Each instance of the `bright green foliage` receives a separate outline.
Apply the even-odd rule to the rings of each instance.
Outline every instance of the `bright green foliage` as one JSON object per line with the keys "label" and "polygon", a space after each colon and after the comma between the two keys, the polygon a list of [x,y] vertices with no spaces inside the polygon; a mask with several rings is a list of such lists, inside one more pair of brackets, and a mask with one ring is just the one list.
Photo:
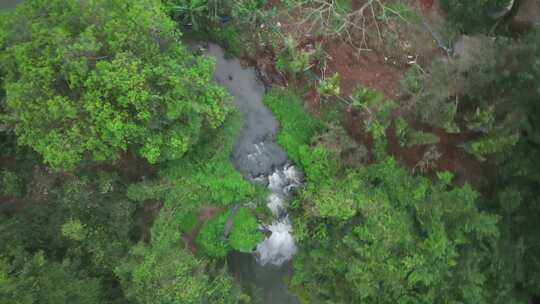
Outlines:
{"label": "bright green foliage", "polygon": [[289,90],[273,89],[265,94],[264,101],[280,122],[281,127],[280,134],[278,138],[278,143],[288,152],[288,156],[298,164],[301,160],[301,151],[304,145],[309,142],[317,130],[321,128],[321,123],[313,118],[307,113],[303,109],[301,104],[298,102],[299,98],[298,92],[290,89]]}
{"label": "bright green foliage", "polygon": [[179,227],[181,232],[186,233],[187,233],[191,232],[194,227],[196,226],[198,219],[197,215],[195,212],[191,211],[192,212],[187,212],[184,214],[180,216],[180,225]]}
{"label": "bright green foliage", "polygon": [[[116,271],[122,282],[123,290],[127,293],[129,298],[138,303],[238,303],[246,297],[239,293],[226,272],[215,268],[215,261],[196,258],[186,252],[189,249],[180,247],[181,234],[192,230],[196,219],[195,212],[201,207],[212,204],[225,206],[255,198],[260,192],[241,177],[231,163],[230,158],[235,136],[241,125],[241,121],[238,115],[231,115],[221,128],[202,137],[198,144],[180,160],[165,163],[159,173],[159,177],[155,180],[138,183],[129,187],[128,196],[137,201],[152,199],[163,201],[164,205],[152,227],[151,243],[146,246],[138,246]],[[210,220],[202,227],[196,240],[201,257],[223,257],[231,247],[223,238],[223,228],[227,219],[228,211]]]}
{"label": "bright green foliage", "polygon": [[[357,199],[358,210],[356,216],[347,221],[334,222],[330,225],[322,225],[323,220],[306,214],[296,223],[304,227],[299,230],[311,232],[299,236],[302,250],[295,263],[296,271],[293,283],[305,287],[314,299],[331,299],[337,303],[395,303],[402,299],[415,303],[433,303],[457,301],[467,303],[483,303],[486,276],[482,274],[482,260],[489,254],[476,244],[477,240],[489,240],[497,236],[496,217],[478,212],[475,205],[476,193],[468,186],[461,188],[449,189],[451,178],[450,174],[441,174],[438,181],[434,183],[426,179],[411,176],[397,165],[394,160],[388,159],[360,171],[350,184],[359,183],[363,196]],[[313,282],[337,282],[333,284],[318,284]],[[309,208],[310,202],[304,201],[304,208]]]}
{"label": "bright green foliage", "polygon": [[386,130],[389,128],[392,121],[392,114],[397,105],[391,100],[385,100],[383,93],[370,88],[357,87],[353,92],[351,105],[360,108],[366,117],[364,121],[365,129],[367,132],[371,133],[375,140],[378,140],[384,138],[386,134]]}
{"label": "bright green foliage", "polygon": [[152,227],[150,244],[139,244],[131,249],[130,253],[115,270],[127,298],[134,303],[148,304],[161,303],[172,303],[176,304],[191,303],[195,304],[204,303],[239,303],[244,297],[237,289],[232,280],[225,270],[216,267],[213,261],[198,258],[189,253],[188,249],[181,246],[181,227],[186,219],[186,213],[181,212],[179,206],[169,206],[165,205],[161,210]]}
{"label": "bright green foliage", "polygon": [[133,247],[129,261],[117,268],[116,273],[120,278],[127,298],[135,303],[146,304],[192,304],[207,303],[230,304],[237,303],[242,296],[238,294],[231,296],[230,292],[235,288],[232,279],[223,271],[217,271],[211,280],[209,271],[204,268],[205,262],[198,259],[184,251],[169,244],[169,246],[151,248],[140,245]]}
{"label": "bright green foliage", "polygon": [[73,240],[77,241],[81,241],[85,239],[86,235],[85,230],[85,226],[79,221],[81,220],[71,220],[67,222],[62,226],[62,235]]}
{"label": "bright green foliage", "polygon": [[283,49],[277,57],[276,66],[277,70],[283,72],[300,73],[305,71],[310,68],[310,63],[312,59],[313,52],[309,52],[302,49],[298,48],[298,44],[292,36],[288,36],[284,41],[285,45]]}
{"label": "bright green foliage", "polygon": [[340,78],[338,73],[336,73],[331,76],[321,80],[319,83],[318,91],[320,95],[325,96],[335,96],[340,94]]}
{"label": "bright green foliage", "polygon": [[221,258],[225,257],[227,253],[231,248],[229,243],[225,237],[225,231],[224,227],[230,214],[230,211],[221,214],[209,220],[204,224],[199,233],[196,240],[199,247],[203,254],[213,258]]}
{"label": "bright green foliage", "polygon": [[[376,163],[359,168],[348,168],[343,166],[339,155],[321,145],[309,147],[310,139],[304,139],[299,163],[306,173],[306,185],[294,205],[297,209],[295,224],[295,235],[302,249],[295,259],[295,272],[292,282],[296,289],[303,290],[311,302],[354,303],[448,303],[452,302],[473,303],[485,302],[486,275],[482,273],[484,260],[490,252],[480,244],[491,241],[499,235],[496,226],[498,217],[480,212],[476,206],[477,193],[467,185],[460,188],[452,186],[452,174],[440,173],[435,181],[412,175],[399,166],[394,159],[386,157]],[[286,126],[290,121],[275,111],[281,123]],[[292,135],[284,127],[278,137]],[[294,123],[302,125],[301,121],[295,119]]]}
{"label": "bright green foliage", "polygon": [[225,226],[230,216],[231,212],[225,212],[207,221],[202,227],[197,237],[197,243],[203,254],[213,258],[221,258],[225,256],[229,250],[233,249],[245,252],[251,252],[256,246],[260,242],[264,239],[264,235],[258,230],[258,222],[252,211],[246,208],[239,208],[233,218],[233,224],[229,236],[225,239]]}
{"label": "bright green foliage", "polygon": [[257,220],[252,211],[246,208],[239,208],[233,219],[233,224],[228,240],[231,247],[239,251],[247,252],[251,252],[256,246],[260,242],[264,239],[264,235],[258,229],[258,224]]}
{"label": "bright green foliage", "polygon": [[358,87],[353,91],[352,98],[352,105],[359,108],[369,107],[371,105],[375,105],[383,102],[384,98],[382,93],[374,89],[363,87]]}
{"label": "bright green foliage", "polygon": [[30,146],[41,154],[46,162],[57,168],[73,168],[85,159],[100,160],[118,159],[120,153],[132,147],[150,163],[182,157],[205,130],[219,127],[229,111],[225,90],[211,83],[213,61],[207,58],[192,56],[181,44],[173,23],[163,12],[160,3],[152,0],[122,1],[101,0],[92,2],[31,0],[25,2],[15,13],[2,21],[0,47],[3,51],[0,60],[4,69],[7,96],[5,122],[15,127],[19,143]]}
{"label": "bright green foliage", "polygon": [[166,206],[181,208],[182,213],[195,210],[204,204],[230,205],[260,196],[263,192],[256,188],[244,179],[231,163],[230,157],[236,133],[242,124],[239,115],[232,115],[221,128],[212,133],[202,137],[200,143],[182,159],[166,163],[160,172],[160,178],[154,181],[137,183],[129,187],[128,196],[134,200],[143,201],[149,199],[163,200]]}
{"label": "bright green foliage", "polygon": [[261,13],[260,8],[265,1],[263,0],[162,0],[166,8],[170,13],[174,19],[179,21],[185,27],[189,27],[196,31],[205,30],[210,25],[219,21],[219,18],[225,16],[235,18],[234,22],[249,24],[253,25]]}
{"label": "bright green foliage", "polygon": [[463,31],[472,32],[488,28],[486,27],[495,21],[490,17],[503,10],[503,8],[511,1],[507,0],[476,0],[472,1],[468,0],[441,0],[440,4],[442,9],[444,10],[450,19],[461,27]]}
{"label": "bright green foliage", "polygon": [[478,159],[485,162],[487,156],[506,151],[510,149],[511,147],[516,145],[520,138],[519,134],[512,134],[507,136],[497,135],[491,136],[487,136],[478,140],[468,143],[464,145],[464,149],[468,152],[472,154]]}

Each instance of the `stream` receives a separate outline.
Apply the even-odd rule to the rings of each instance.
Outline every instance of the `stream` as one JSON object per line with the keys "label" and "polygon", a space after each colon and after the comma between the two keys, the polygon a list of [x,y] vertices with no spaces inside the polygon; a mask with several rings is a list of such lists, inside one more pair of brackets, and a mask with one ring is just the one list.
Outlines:
{"label": "stream", "polygon": [[292,233],[292,225],[287,210],[287,205],[296,188],[300,186],[303,178],[303,174],[292,165],[283,149],[274,142],[279,125],[277,121],[262,102],[266,87],[258,80],[257,71],[253,67],[244,68],[238,59],[226,57],[224,50],[220,47],[211,43],[204,46],[204,53],[217,59],[214,77],[216,82],[224,86],[234,98],[234,103],[244,118],[244,124],[237,138],[232,157],[232,161],[239,172],[252,183],[266,186],[269,190],[267,205],[273,215],[273,222],[262,224],[261,228],[273,232],[260,243],[252,253],[231,252],[227,258],[230,271],[243,287],[256,293],[256,302],[266,304],[295,304],[299,302],[289,291],[283,281],[284,277],[292,275],[291,261],[297,249]]}

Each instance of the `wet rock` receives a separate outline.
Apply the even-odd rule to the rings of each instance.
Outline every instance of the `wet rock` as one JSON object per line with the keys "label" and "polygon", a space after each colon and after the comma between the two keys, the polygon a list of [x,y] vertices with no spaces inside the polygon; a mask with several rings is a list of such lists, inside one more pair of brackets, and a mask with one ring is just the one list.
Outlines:
{"label": "wet rock", "polygon": [[523,0],[519,6],[515,15],[513,18],[512,23],[513,27],[518,30],[529,30],[534,26],[540,24],[540,0]]}
{"label": "wet rock", "polygon": [[229,236],[234,222],[234,218],[239,208],[238,204],[231,209],[231,212],[224,227],[224,233],[223,238],[224,240],[228,239]]}
{"label": "wet rock", "polygon": [[269,56],[263,56],[256,59],[256,66],[258,73],[258,75],[262,82],[267,86],[285,86],[286,82],[283,76],[275,69],[275,65],[273,64],[272,57],[268,55]]}

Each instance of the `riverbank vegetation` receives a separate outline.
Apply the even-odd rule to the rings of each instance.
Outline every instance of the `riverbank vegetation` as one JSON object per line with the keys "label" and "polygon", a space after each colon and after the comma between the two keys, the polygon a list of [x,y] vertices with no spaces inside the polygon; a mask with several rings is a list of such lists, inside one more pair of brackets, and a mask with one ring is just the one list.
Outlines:
{"label": "riverbank vegetation", "polygon": [[[540,32],[535,24],[513,23],[525,1],[398,0],[288,1],[240,0],[136,0],[96,1],[26,0],[14,10],[0,11],[0,303],[257,303],[256,291],[242,289],[228,270],[226,255],[232,250],[249,252],[265,237],[257,227],[269,217],[264,200],[267,191],[246,181],[230,162],[235,140],[243,122],[226,90],[212,80],[214,61],[185,46],[183,38],[213,40],[256,67],[268,89],[263,100],[281,125],[276,141],[306,176],[290,207],[298,253],[293,259],[294,275],[282,279],[302,303],[534,303],[540,298],[539,161],[540,151],[538,89]],[[233,207],[238,208],[227,236],[225,230]]]}

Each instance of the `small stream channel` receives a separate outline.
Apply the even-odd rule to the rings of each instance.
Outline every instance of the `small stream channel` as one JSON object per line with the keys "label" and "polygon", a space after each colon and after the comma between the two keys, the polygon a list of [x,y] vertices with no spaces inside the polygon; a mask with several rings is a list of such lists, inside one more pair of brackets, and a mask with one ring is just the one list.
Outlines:
{"label": "small stream channel", "polygon": [[282,148],[275,143],[275,138],[279,124],[262,102],[266,87],[258,80],[257,71],[253,67],[244,68],[238,59],[226,57],[224,50],[220,47],[212,43],[204,45],[204,53],[217,59],[214,77],[217,82],[227,88],[234,99],[235,105],[244,117],[244,124],[237,138],[232,157],[233,162],[238,171],[250,182],[268,187],[267,205],[273,215],[272,223],[266,223],[262,228],[272,231],[271,235],[261,242],[253,253],[232,252],[228,255],[227,260],[230,270],[243,287],[257,294],[256,303],[271,304],[295,304],[299,301],[289,292],[283,281],[283,277],[292,275],[291,260],[297,250],[292,234],[292,227],[287,210],[287,205],[295,189],[300,186],[303,178],[302,173],[291,164]]}

